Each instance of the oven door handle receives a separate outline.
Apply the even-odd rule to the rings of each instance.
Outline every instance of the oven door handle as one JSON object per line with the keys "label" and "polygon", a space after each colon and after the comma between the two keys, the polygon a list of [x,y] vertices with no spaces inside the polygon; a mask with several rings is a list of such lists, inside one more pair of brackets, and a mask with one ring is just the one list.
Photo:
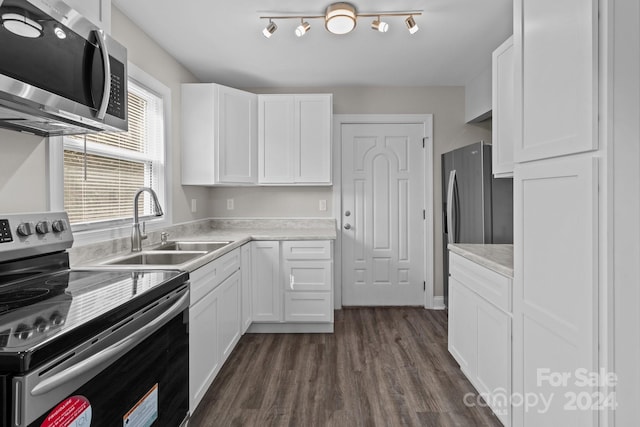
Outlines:
{"label": "oven door handle", "polygon": [[78,363],[42,381],[33,387],[30,393],[34,396],[42,395],[98,367],[111,362],[118,358],[133,348],[153,333],[164,323],[178,314],[188,307],[189,301],[189,292],[185,292],[182,297],[167,310],[155,319],[131,335]]}

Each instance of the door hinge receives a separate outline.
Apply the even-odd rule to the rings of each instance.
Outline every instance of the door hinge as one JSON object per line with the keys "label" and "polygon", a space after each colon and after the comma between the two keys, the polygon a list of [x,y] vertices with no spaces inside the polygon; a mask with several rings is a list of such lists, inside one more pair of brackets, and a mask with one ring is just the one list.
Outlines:
{"label": "door hinge", "polygon": [[426,210],[423,210],[423,220],[426,220]]}
{"label": "door hinge", "polygon": [[426,291],[426,281],[423,281],[423,291]]}

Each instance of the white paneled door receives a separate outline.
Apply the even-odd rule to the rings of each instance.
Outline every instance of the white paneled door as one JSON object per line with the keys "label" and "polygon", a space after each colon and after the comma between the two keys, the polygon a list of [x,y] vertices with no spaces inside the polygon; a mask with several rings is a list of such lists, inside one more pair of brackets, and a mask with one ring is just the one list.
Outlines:
{"label": "white paneled door", "polygon": [[424,304],[423,284],[425,279],[424,230],[425,225],[424,214],[425,199],[424,194],[425,170],[423,144],[424,124],[343,124],[341,129],[342,149],[342,265],[343,304],[348,306],[365,305],[411,305],[418,306]]}

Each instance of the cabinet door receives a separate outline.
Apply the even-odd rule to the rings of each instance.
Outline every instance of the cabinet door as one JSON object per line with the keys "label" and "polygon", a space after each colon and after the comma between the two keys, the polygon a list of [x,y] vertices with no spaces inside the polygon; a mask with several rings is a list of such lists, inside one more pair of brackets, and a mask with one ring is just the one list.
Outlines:
{"label": "cabinet door", "polygon": [[215,290],[219,292],[220,308],[219,310],[220,316],[218,320],[220,347],[221,351],[221,359],[223,363],[232,352],[240,338],[241,334],[241,273],[237,271],[228,278]]}
{"label": "cabinet door", "polygon": [[514,39],[516,51],[516,98],[519,102],[516,111],[518,123],[516,129],[522,134],[516,141],[514,156],[516,163],[593,150],[597,148],[598,82],[598,0],[516,0],[514,4],[515,23],[514,28]]}
{"label": "cabinet door", "polygon": [[218,331],[218,323],[220,304],[218,293],[214,289],[189,309],[189,378],[190,400],[190,411],[193,413],[217,374],[221,364]]}
{"label": "cabinet door", "polygon": [[252,275],[251,262],[251,244],[247,243],[241,247],[241,273],[242,277],[241,296],[242,304],[241,308],[242,318],[242,334],[244,334],[251,324],[252,320],[251,298],[251,279]]}
{"label": "cabinet door", "polygon": [[298,183],[331,184],[331,130],[332,108],[332,94],[313,94],[311,95],[295,95],[295,138],[296,142],[295,149],[295,181]]}
{"label": "cabinet door", "polygon": [[332,261],[317,261],[319,260],[307,261],[303,260],[291,261],[288,260],[283,262],[283,269],[285,280],[288,285],[287,290],[294,291],[330,291],[332,287]]}
{"label": "cabinet door", "polygon": [[[591,395],[597,390],[590,387],[580,387],[575,376],[577,367],[591,372],[597,372],[598,334],[598,183],[597,160],[586,156],[571,156],[562,158],[516,165],[514,179],[515,196],[513,322],[513,379],[514,393],[523,396],[531,394],[562,397],[566,393]],[[513,423],[517,426],[534,426],[547,425],[570,426],[591,426],[597,421],[596,412],[591,410],[565,410],[564,405],[570,402],[563,398],[555,398],[546,413],[514,407]],[[540,377],[540,368],[550,373],[570,376],[565,388]]]}
{"label": "cabinet door", "polygon": [[470,378],[475,377],[476,367],[477,329],[476,316],[476,306],[475,297],[472,292],[459,282],[453,276],[449,276],[449,315],[448,338],[448,350],[454,357],[460,366],[461,370]]}
{"label": "cabinet door", "polygon": [[217,94],[217,87],[213,84],[183,84],[181,88],[182,101],[181,116],[181,129],[182,133],[181,148],[181,177],[183,185],[215,185],[217,180],[217,168],[215,164],[216,150],[217,110],[216,98]]}
{"label": "cabinet door", "polygon": [[514,59],[513,37],[511,37],[493,52],[492,59],[492,89],[493,93],[492,150],[492,170],[495,177],[508,177],[513,176],[513,153],[516,134],[514,124],[515,117],[514,113],[515,103]]}
{"label": "cabinet door", "polygon": [[246,183],[257,183],[257,95],[224,86],[218,86],[218,110],[219,114],[218,147],[216,160],[218,173],[218,183],[225,184]]}
{"label": "cabinet door", "polygon": [[496,415],[506,427],[511,426],[510,407],[508,398],[511,394],[511,317],[481,298],[477,298],[477,336],[476,379],[475,383],[481,393],[486,393],[496,398],[490,399],[490,406]]}
{"label": "cabinet door", "polygon": [[279,241],[254,241],[252,244],[252,287],[251,291],[252,297],[252,317],[254,322],[278,322],[282,320],[282,291],[280,283]]}
{"label": "cabinet door", "polygon": [[294,97],[290,95],[260,95],[259,101],[259,182],[267,184],[289,184],[294,182],[294,166],[295,147],[294,124],[295,112]]}
{"label": "cabinet door", "polygon": [[287,322],[312,322],[327,323],[333,320],[332,304],[330,292],[285,292],[285,304],[284,308],[285,316],[284,320]]}
{"label": "cabinet door", "polygon": [[70,6],[102,29],[107,33],[111,33],[111,0],[65,0],[65,3]]}

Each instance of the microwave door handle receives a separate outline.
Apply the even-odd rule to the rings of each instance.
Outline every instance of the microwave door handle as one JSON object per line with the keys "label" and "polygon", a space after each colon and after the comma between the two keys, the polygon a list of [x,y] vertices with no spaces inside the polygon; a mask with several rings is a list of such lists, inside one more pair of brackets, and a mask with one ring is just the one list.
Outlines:
{"label": "microwave door handle", "polygon": [[453,219],[454,207],[454,188],[456,177],[456,170],[451,170],[449,175],[449,179],[447,189],[447,219],[448,239],[448,243],[455,243],[455,227]]}
{"label": "microwave door handle", "polygon": [[133,348],[153,333],[166,322],[188,307],[189,299],[189,293],[185,292],[170,308],[155,319],[131,335],[121,340],[99,352],[85,359],[42,381],[36,385],[30,390],[30,394],[34,396],[42,395],[84,374],[92,371],[118,358]]}
{"label": "microwave door handle", "polygon": [[98,45],[98,47],[101,53],[104,66],[104,72],[105,80],[103,88],[102,101],[96,116],[100,121],[104,119],[109,102],[111,89],[111,69],[108,50],[105,40],[105,34],[103,30],[94,30]]}

